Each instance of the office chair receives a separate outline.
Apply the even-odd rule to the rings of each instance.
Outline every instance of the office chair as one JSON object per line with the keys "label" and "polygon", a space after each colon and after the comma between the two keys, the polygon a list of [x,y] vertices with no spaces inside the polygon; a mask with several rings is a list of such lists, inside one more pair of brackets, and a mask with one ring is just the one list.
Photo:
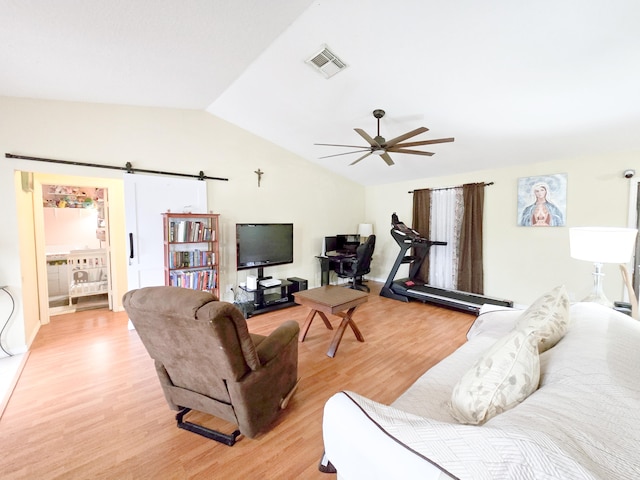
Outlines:
{"label": "office chair", "polygon": [[358,246],[356,250],[356,256],[352,258],[347,258],[340,260],[339,267],[336,273],[340,278],[346,278],[350,280],[349,287],[353,289],[370,291],[369,287],[363,284],[363,276],[370,272],[370,265],[375,246],[376,235],[370,235],[365,243]]}
{"label": "office chair", "polygon": [[[287,320],[268,336],[249,334],[246,321],[241,312],[232,304],[220,301],[211,293],[178,287],[158,286],[129,291],[124,295],[123,302],[126,311],[150,356],[155,362],[156,372],[170,408],[179,412],[176,416],[178,427],[231,446],[240,434],[253,438],[266,430],[289,401],[297,385],[298,347],[299,323]],[[184,421],[184,417],[191,409],[210,414],[239,426],[232,434],[226,434],[195,423]]]}

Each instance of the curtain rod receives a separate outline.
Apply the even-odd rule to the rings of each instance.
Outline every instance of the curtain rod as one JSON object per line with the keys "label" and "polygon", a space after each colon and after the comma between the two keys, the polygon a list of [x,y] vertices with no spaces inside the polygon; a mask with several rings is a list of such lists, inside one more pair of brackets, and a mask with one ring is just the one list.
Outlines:
{"label": "curtain rod", "polygon": [[134,173],[138,172],[181,177],[196,178],[199,180],[203,180],[207,179],[212,180],[228,181],[228,178],[205,176],[203,171],[200,171],[197,175],[153,170],[133,168],[131,162],[127,162],[124,167],[109,165],[96,164],[62,160],[24,156],[5,153],[5,157],[8,158],[28,160],[62,164],[80,166],[101,168],[125,171],[128,173]]}
{"label": "curtain rod", "polygon": [[[429,189],[429,190],[434,191],[446,190],[458,188],[462,187],[460,186],[453,186],[451,187],[446,187]],[[484,183],[484,186],[489,186],[494,184],[494,182],[487,182],[489,183]],[[413,191],[408,191],[409,194],[413,194],[415,192]]]}

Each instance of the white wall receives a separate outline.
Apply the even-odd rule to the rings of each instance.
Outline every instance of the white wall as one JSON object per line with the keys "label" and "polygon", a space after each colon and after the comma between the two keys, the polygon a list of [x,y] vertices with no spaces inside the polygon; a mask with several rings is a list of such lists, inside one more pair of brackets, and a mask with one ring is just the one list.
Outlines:
{"label": "white wall", "polygon": [[[569,249],[569,226],[606,226],[627,227],[629,180],[623,178],[623,171],[632,168],[640,171],[640,151],[614,153],[571,159],[556,159],[531,165],[468,173],[366,188],[366,219],[374,223],[377,235],[376,260],[372,265],[372,276],[384,281],[400,249],[389,234],[391,214],[396,211],[402,221],[410,226],[412,215],[412,196],[406,192],[416,189],[444,187],[477,182],[495,182],[485,189],[484,245],[485,294],[510,299],[519,304],[529,304],[544,292],[561,283],[566,284],[572,299],[578,301],[588,294],[592,285],[593,265],[570,258]],[[556,173],[568,173],[567,202],[566,227],[532,228],[517,226],[517,178]],[[605,293],[612,301],[622,299],[623,291],[622,279],[617,265],[605,265]]]}
{"label": "white wall", "polygon": [[[206,175],[228,178],[228,182],[208,180],[208,205],[210,210],[221,215],[221,284],[223,288],[244,280],[246,272],[235,272],[235,222],[294,222],[294,264],[270,268],[267,273],[276,277],[296,276],[308,279],[311,287],[320,285],[319,266],[315,257],[321,250],[321,238],[339,231],[354,231],[364,218],[364,188],[300,158],[289,152],[211,115],[200,111],[103,105],[0,97],[0,152],[21,155],[122,166],[129,161],[137,168],[197,174],[202,169]],[[2,158],[0,169],[0,209],[3,228],[0,232],[0,284],[7,285],[21,297],[24,290],[34,294],[35,262],[18,259],[21,250],[18,230],[17,199],[22,195],[15,183],[14,172],[18,170],[60,175],[117,178],[122,174],[117,171]],[[25,316],[24,309],[19,306],[5,337],[10,347],[18,349],[27,345],[42,319]],[[255,172],[258,168],[265,172],[259,188]],[[28,244],[24,249],[27,260],[34,253]],[[4,312],[6,304],[0,302],[0,312]],[[119,242],[125,250],[125,235]]]}
{"label": "white wall", "polygon": [[[137,168],[198,173],[229,178],[228,182],[208,181],[209,209],[221,215],[221,287],[243,281],[246,273],[235,271],[234,227],[236,222],[293,222],[295,226],[295,264],[269,269],[269,274],[277,277],[296,276],[309,279],[310,286],[319,286],[319,268],[315,255],[320,252],[322,236],[355,230],[359,222],[373,223],[377,239],[371,278],[385,280],[399,249],[389,234],[391,213],[395,212],[407,223],[411,222],[412,196],[406,192],[418,188],[450,186],[483,181],[496,183],[486,189],[485,218],[485,293],[526,304],[551,287],[564,282],[575,300],[581,299],[590,290],[592,265],[569,258],[568,227],[584,225],[626,226],[629,187],[621,172],[630,167],[640,171],[640,152],[611,153],[571,159],[558,158],[535,164],[364,188],[335,175],[295,155],[204,112],[196,111],[0,98],[0,152],[123,166],[128,160]],[[20,229],[27,238],[34,233],[27,220],[33,207],[13,173],[19,170],[74,176],[119,178],[119,171],[49,164],[3,158],[0,164],[0,221],[0,284],[7,285],[18,298],[26,298],[27,305],[19,305],[7,332],[8,345],[18,349],[28,344],[41,320],[33,303],[38,293],[34,285],[36,276],[32,240],[20,246]],[[567,227],[536,229],[515,226],[517,178],[552,173],[568,173]],[[612,300],[622,297],[622,283],[616,266],[605,266],[605,291]],[[125,236],[121,230],[115,246],[125,252]],[[10,304],[0,297],[0,312],[9,312]],[[255,172],[259,167],[265,173],[259,188]]]}
{"label": "white wall", "polygon": [[98,211],[92,208],[59,208],[47,207],[43,209],[44,217],[45,243],[47,253],[67,253],[71,250],[86,249],[95,249],[100,248],[100,241],[97,239],[96,234],[98,219]]}

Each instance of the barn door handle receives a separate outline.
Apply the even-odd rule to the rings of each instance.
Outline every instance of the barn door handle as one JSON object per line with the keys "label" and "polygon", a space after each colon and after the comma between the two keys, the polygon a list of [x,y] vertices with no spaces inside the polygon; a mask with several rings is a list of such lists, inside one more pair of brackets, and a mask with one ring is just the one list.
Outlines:
{"label": "barn door handle", "polygon": [[129,239],[130,253],[129,258],[132,259],[134,258],[134,246],[133,237],[133,233],[129,233]]}

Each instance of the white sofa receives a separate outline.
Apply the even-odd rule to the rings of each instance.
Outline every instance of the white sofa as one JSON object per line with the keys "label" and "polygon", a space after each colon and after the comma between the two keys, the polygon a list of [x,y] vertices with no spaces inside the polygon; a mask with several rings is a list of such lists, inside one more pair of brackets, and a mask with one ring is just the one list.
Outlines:
{"label": "white sofa", "polygon": [[496,415],[481,425],[462,424],[452,416],[451,403],[453,387],[493,345],[515,328],[522,311],[508,309],[482,313],[470,329],[467,342],[451,355],[429,370],[389,407],[352,392],[339,392],[329,399],[324,408],[323,429],[326,456],[342,479],[523,479],[640,479],[640,323],[626,315],[596,304],[578,303],[570,306],[568,330],[557,344],[539,355],[540,377],[537,389],[516,406]]}

